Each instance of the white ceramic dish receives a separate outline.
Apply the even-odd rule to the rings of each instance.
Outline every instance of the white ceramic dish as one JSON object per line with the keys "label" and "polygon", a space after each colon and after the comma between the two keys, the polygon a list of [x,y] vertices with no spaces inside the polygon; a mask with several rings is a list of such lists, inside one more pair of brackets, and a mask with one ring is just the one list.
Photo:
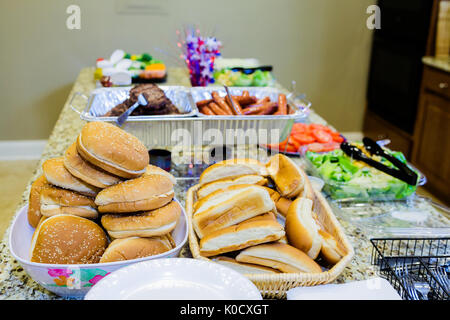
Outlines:
{"label": "white ceramic dish", "polygon": [[47,264],[30,262],[29,250],[34,229],[29,224],[27,218],[28,204],[20,209],[12,225],[9,240],[9,245],[11,254],[21,265],[31,278],[48,290],[58,295],[66,297],[82,297],[101,279],[112,272],[123,267],[139,262],[156,259],[174,257],[178,256],[188,237],[188,229],[186,213],[183,207],[181,216],[177,225],[172,234],[177,247],[167,252],[161,254],[143,258],[118,262],[91,264],[70,265],[58,264]]}
{"label": "white ceramic dish", "polygon": [[88,293],[85,297],[86,300],[262,300],[261,293],[251,281],[236,271],[213,262],[182,258],[174,259],[161,259],[142,262],[125,267],[112,273],[107,277],[99,281]]}

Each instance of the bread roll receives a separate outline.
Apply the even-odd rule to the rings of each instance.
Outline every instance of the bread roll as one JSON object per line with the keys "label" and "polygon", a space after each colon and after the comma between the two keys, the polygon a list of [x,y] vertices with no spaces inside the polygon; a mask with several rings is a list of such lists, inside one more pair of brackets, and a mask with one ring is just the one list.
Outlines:
{"label": "bread roll", "polygon": [[223,190],[219,190],[202,199],[197,203],[192,220],[194,229],[199,237],[202,238],[208,233],[225,228],[266,212],[274,210],[275,206],[268,192],[262,186],[248,185],[235,185],[227,188]]}
{"label": "bread roll", "polygon": [[275,241],[283,237],[285,233],[282,225],[272,219],[265,219],[255,218],[244,222],[209,233],[200,240],[200,254],[203,256],[212,256],[228,252],[239,250],[255,245],[268,242]]}
{"label": "bread roll", "polygon": [[285,227],[288,240],[290,244],[308,254],[312,259],[316,259],[320,252],[322,244],[321,238],[318,232],[319,228],[314,218],[313,219],[312,208],[313,203],[310,199],[304,198],[298,198],[290,205],[286,219],[286,223]]}
{"label": "bread roll", "polygon": [[82,129],[80,134],[77,139],[77,151],[84,159],[98,167],[114,175],[125,178],[135,178],[140,176],[144,173],[149,162],[149,157],[147,149],[136,137],[113,125],[105,122],[88,122]]}
{"label": "bread roll", "polygon": [[300,169],[300,172],[303,178],[304,183],[303,190],[300,192],[299,197],[307,198],[313,201],[315,200],[315,195],[313,186],[307,175],[304,171]]}
{"label": "bread roll", "polygon": [[160,254],[168,251],[174,248],[174,242],[170,235],[166,235],[162,236],[158,236],[146,238],[134,237],[121,239],[117,239],[111,242],[102,256],[100,260],[100,263],[112,262],[129,260],[141,258]]}
{"label": "bread roll", "polygon": [[111,237],[118,239],[132,237],[143,237],[158,236],[168,234],[175,228],[181,213],[181,207],[177,202],[173,201],[168,204],[160,208],[150,211],[128,214],[104,214],[101,219],[101,223]]}
{"label": "bread roll", "polygon": [[275,274],[280,272],[275,269],[270,268],[254,264],[247,263],[243,263],[239,262],[232,258],[224,256],[220,256],[212,260],[222,265],[230,268],[240,273],[245,274]]}
{"label": "bread roll", "polygon": [[197,192],[197,197],[200,199],[214,192],[214,191],[221,190],[233,185],[249,184],[254,185],[267,185],[267,179],[261,176],[257,175],[243,175],[238,177],[230,178],[226,178],[218,180],[208,183],[204,184]]}
{"label": "bread roll", "polygon": [[64,165],[67,170],[74,176],[79,179],[93,186],[100,188],[105,188],[113,185],[119,183],[122,179],[107,172],[95,166],[82,158],[78,153],[76,147],[76,143],[73,143],[66,151],[64,157]]}
{"label": "bread roll", "polygon": [[95,199],[99,211],[107,213],[124,213],[153,210],[162,207],[171,201],[174,196],[173,184],[170,179],[162,175],[145,175],[135,179],[128,180],[102,190]]}
{"label": "bread roll", "polygon": [[176,178],[171,174],[165,170],[156,166],[152,165],[149,164],[147,167],[145,172],[144,175],[162,175],[168,178],[169,178],[173,185],[176,185]]}
{"label": "bread roll", "polygon": [[276,206],[277,211],[286,218],[286,216],[289,208],[292,202],[291,200],[283,197],[276,191],[270,188],[266,187],[266,189],[269,193]]}
{"label": "bread roll", "polygon": [[211,166],[204,170],[200,177],[199,183],[203,185],[204,184],[221,179],[235,177],[245,175],[256,175],[267,176],[268,174],[265,165],[257,160],[248,158],[246,159],[230,159],[219,162]]}
{"label": "bread roll", "polygon": [[267,164],[267,170],[270,176],[274,182],[280,195],[284,197],[290,198],[295,197],[300,194],[304,187],[305,182],[304,180],[304,176],[301,169],[290,159],[284,155],[280,154],[275,154],[277,155],[272,156]]}
{"label": "bread roll", "polygon": [[64,166],[64,159],[65,158],[61,157],[50,159],[45,161],[42,166],[44,174],[48,182],[58,187],[70,190],[75,191],[86,196],[95,197],[100,190],[100,189],[81,180],[72,175]]}
{"label": "bread roll", "polygon": [[277,242],[267,244],[263,244],[247,248],[239,253],[236,257],[237,262],[251,263],[264,266],[279,270],[279,271],[287,273],[318,273],[322,272],[321,267],[313,260],[301,251],[289,245]]}
{"label": "bread roll", "polygon": [[345,254],[345,250],[342,247],[331,234],[322,229],[318,231],[322,239],[321,255],[326,262],[333,265],[340,261]]}
{"label": "bread roll", "polygon": [[98,212],[93,199],[69,190],[58,188],[51,186],[47,186],[42,189],[40,195],[40,208],[41,214],[48,217],[60,214],[69,214],[92,219],[98,218]]}
{"label": "bread roll", "polygon": [[34,228],[36,228],[42,216],[40,206],[40,196],[41,190],[45,187],[49,186],[49,185],[44,175],[42,175],[32,183],[29,196],[28,209],[27,215],[29,224]]}
{"label": "bread roll", "polygon": [[98,263],[108,244],[107,236],[99,225],[87,219],[72,215],[60,214],[46,219],[41,222],[34,232],[30,249],[30,262],[54,264],[83,264]]}

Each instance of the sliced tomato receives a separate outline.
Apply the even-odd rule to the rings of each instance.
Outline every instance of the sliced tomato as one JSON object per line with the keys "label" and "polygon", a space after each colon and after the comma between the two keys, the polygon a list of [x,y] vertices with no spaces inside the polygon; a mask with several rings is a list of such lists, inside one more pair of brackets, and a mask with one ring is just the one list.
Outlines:
{"label": "sliced tomato", "polygon": [[301,145],[309,144],[314,142],[316,141],[315,137],[312,136],[305,133],[300,133],[296,134],[291,136],[293,137],[290,137]]}
{"label": "sliced tomato", "polygon": [[292,134],[297,133],[302,133],[306,131],[307,129],[307,125],[302,123],[295,123],[292,128],[291,134],[292,132]]}
{"label": "sliced tomato", "polygon": [[307,147],[308,151],[315,152],[323,152],[323,144],[315,142],[315,143],[308,144]]}
{"label": "sliced tomato", "polygon": [[344,139],[340,134],[334,135],[336,134],[332,134],[333,141],[338,142],[336,143],[341,143],[345,140]]}
{"label": "sliced tomato", "polygon": [[317,129],[313,131],[313,135],[317,140],[318,142],[323,143],[327,143],[333,141],[333,138],[331,134],[325,131],[320,129]]}
{"label": "sliced tomato", "polygon": [[310,128],[313,130],[323,130],[323,131],[331,133],[333,131],[330,128],[324,125],[316,123],[312,123],[311,125],[310,123]]}
{"label": "sliced tomato", "polygon": [[326,152],[335,150],[339,148],[340,146],[340,144],[338,143],[333,141],[333,142],[326,143],[322,144],[322,152]]}

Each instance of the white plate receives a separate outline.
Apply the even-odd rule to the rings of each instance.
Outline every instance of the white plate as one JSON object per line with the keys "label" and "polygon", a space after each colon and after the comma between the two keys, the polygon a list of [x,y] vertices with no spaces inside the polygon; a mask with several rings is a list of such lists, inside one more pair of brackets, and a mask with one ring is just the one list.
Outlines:
{"label": "white plate", "polygon": [[99,281],[88,293],[85,297],[86,300],[262,300],[261,294],[255,285],[245,277],[236,271],[213,262],[182,258],[173,258],[171,259],[161,259],[142,262],[125,267],[113,272],[108,276]]}

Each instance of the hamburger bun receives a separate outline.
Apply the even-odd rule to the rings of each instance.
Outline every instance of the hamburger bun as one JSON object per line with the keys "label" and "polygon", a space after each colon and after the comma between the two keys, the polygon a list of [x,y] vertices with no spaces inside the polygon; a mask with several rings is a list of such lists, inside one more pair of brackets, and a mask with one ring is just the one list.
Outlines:
{"label": "hamburger bun", "polygon": [[128,260],[136,259],[156,255],[169,251],[175,247],[172,237],[168,234],[163,236],[158,236],[146,238],[134,237],[113,240],[109,245],[100,260],[100,263],[104,263]]}
{"label": "hamburger bun", "polygon": [[320,254],[325,261],[331,265],[333,265],[340,261],[345,254],[345,250],[342,247],[331,234],[322,229],[318,231],[322,239],[322,245]]}
{"label": "hamburger bun", "polygon": [[100,188],[105,188],[113,185],[119,183],[122,179],[107,172],[93,165],[87,161],[82,158],[78,153],[76,147],[76,143],[73,143],[66,151],[64,157],[64,165],[67,170],[74,176],[79,179],[93,186]]}
{"label": "hamburger bun", "polygon": [[256,175],[267,176],[268,174],[265,165],[257,160],[253,159],[246,158],[244,159],[230,159],[219,162],[211,166],[204,170],[200,177],[199,184],[205,184],[214,181],[226,178],[230,178],[245,175]]}
{"label": "hamburger bun", "polygon": [[268,192],[263,187],[254,185],[235,185],[222,190],[216,191],[198,201],[194,209],[194,214],[192,220],[194,229],[200,239],[204,237],[208,233],[228,227],[266,212],[274,210],[275,206]]}
{"label": "hamburger bun", "polygon": [[316,259],[320,252],[322,244],[322,240],[318,232],[319,228],[316,221],[313,216],[312,209],[313,202],[309,199],[305,198],[298,198],[290,205],[286,219],[286,223],[285,227],[288,240],[290,244],[306,253],[311,259]]}
{"label": "hamburger bun", "polygon": [[247,184],[262,185],[266,185],[268,181],[264,177],[257,175],[243,175],[238,177],[230,178],[226,178],[218,180],[208,183],[204,184],[197,192],[197,197],[200,199],[218,190],[224,189],[230,186],[235,185]]}
{"label": "hamburger bun", "polygon": [[171,174],[165,170],[156,166],[152,165],[149,164],[147,167],[145,172],[144,175],[162,175],[168,178],[169,178],[173,185],[176,185],[176,178]]}
{"label": "hamburger bun", "polygon": [[244,222],[209,233],[200,240],[200,254],[206,257],[243,249],[255,245],[278,240],[285,235],[285,233],[282,225],[272,218],[263,218],[255,217]]}
{"label": "hamburger bun", "polygon": [[41,222],[36,229],[33,235],[30,251],[31,262],[54,264],[85,264],[98,263],[108,244],[108,240],[106,235],[102,228],[94,222],[84,218],[72,215],[60,214],[46,219]]}
{"label": "hamburger bun", "polygon": [[149,156],[146,148],[136,137],[113,125],[105,122],[88,122],[82,129],[77,139],[77,151],[84,159],[96,166],[114,175],[125,178],[135,178],[140,176],[144,173],[149,162]]}
{"label": "hamburger bun", "polygon": [[160,208],[150,211],[142,212],[131,214],[104,214],[101,219],[101,223],[111,237],[118,239],[132,237],[147,237],[164,235],[170,233],[175,228],[181,213],[181,207],[177,202],[173,201],[168,204]]}
{"label": "hamburger bun", "polygon": [[36,228],[40,221],[42,216],[40,206],[41,206],[40,201],[40,196],[41,190],[49,185],[44,175],[42,175],[32,183],[29,196],[28,209],[27,215],[29,224],[34,228]]}
{"label": "hamburger bun", "polygon": [[124,213],[153,210],[162,207],[171,201],[174,196],[173,184],[170,179],[162,175],[144,175],[141,177],[121,182],[115,185],[102,190],[95,199],[99,212],[112,213]]}
{"label": "hamburger bun", "polygon": [[96,219],[98,216],[98,212],[93,199],[69,190],[49,186],[42,189],[40,195],[40,206],[41,214],[48,217],[60,214],[70,214],[91,219]]}
{"label": "hamburger bun", "polygon": [[295,197],[300,194],[304,187],[305,179],[301,169],[290,159],[284,155],[280,154],[275,154],[277,155],[272,156],[267,164],[267,170],[270,176],[274,182],[280,195],[284,197],[291,198]]}
{"label": "hamburger bun", "polygon": [[81,180],[72,175],[64,166],[64,159],[65,158],[61,157],[50,159],[45,161],[42,166],[44,174],[48,182],[53,185],[62,188],[74,191],[87,196],[95,197],[100,190],[100,189]]}
{"label": "hamburger bun", "polygon": [[316,262],[301,251],[289,245],[277,242],[267,244],[263,244],[247,248],[239,253],[236,257],[237,262],[251,263],[264,266],[279,270],[280,271],[286,273],[318,273],[323,272],[321,268]]}
{"label": "hamburger bun", "polygon": [[279,271],[275,269],[270,268],[254,264],[247,263],[243,263],[239,262],[232,258],[224,256],[220,256],[212,260],[222,265],[230,268],[242,274],[270,274],[279,273]]}

